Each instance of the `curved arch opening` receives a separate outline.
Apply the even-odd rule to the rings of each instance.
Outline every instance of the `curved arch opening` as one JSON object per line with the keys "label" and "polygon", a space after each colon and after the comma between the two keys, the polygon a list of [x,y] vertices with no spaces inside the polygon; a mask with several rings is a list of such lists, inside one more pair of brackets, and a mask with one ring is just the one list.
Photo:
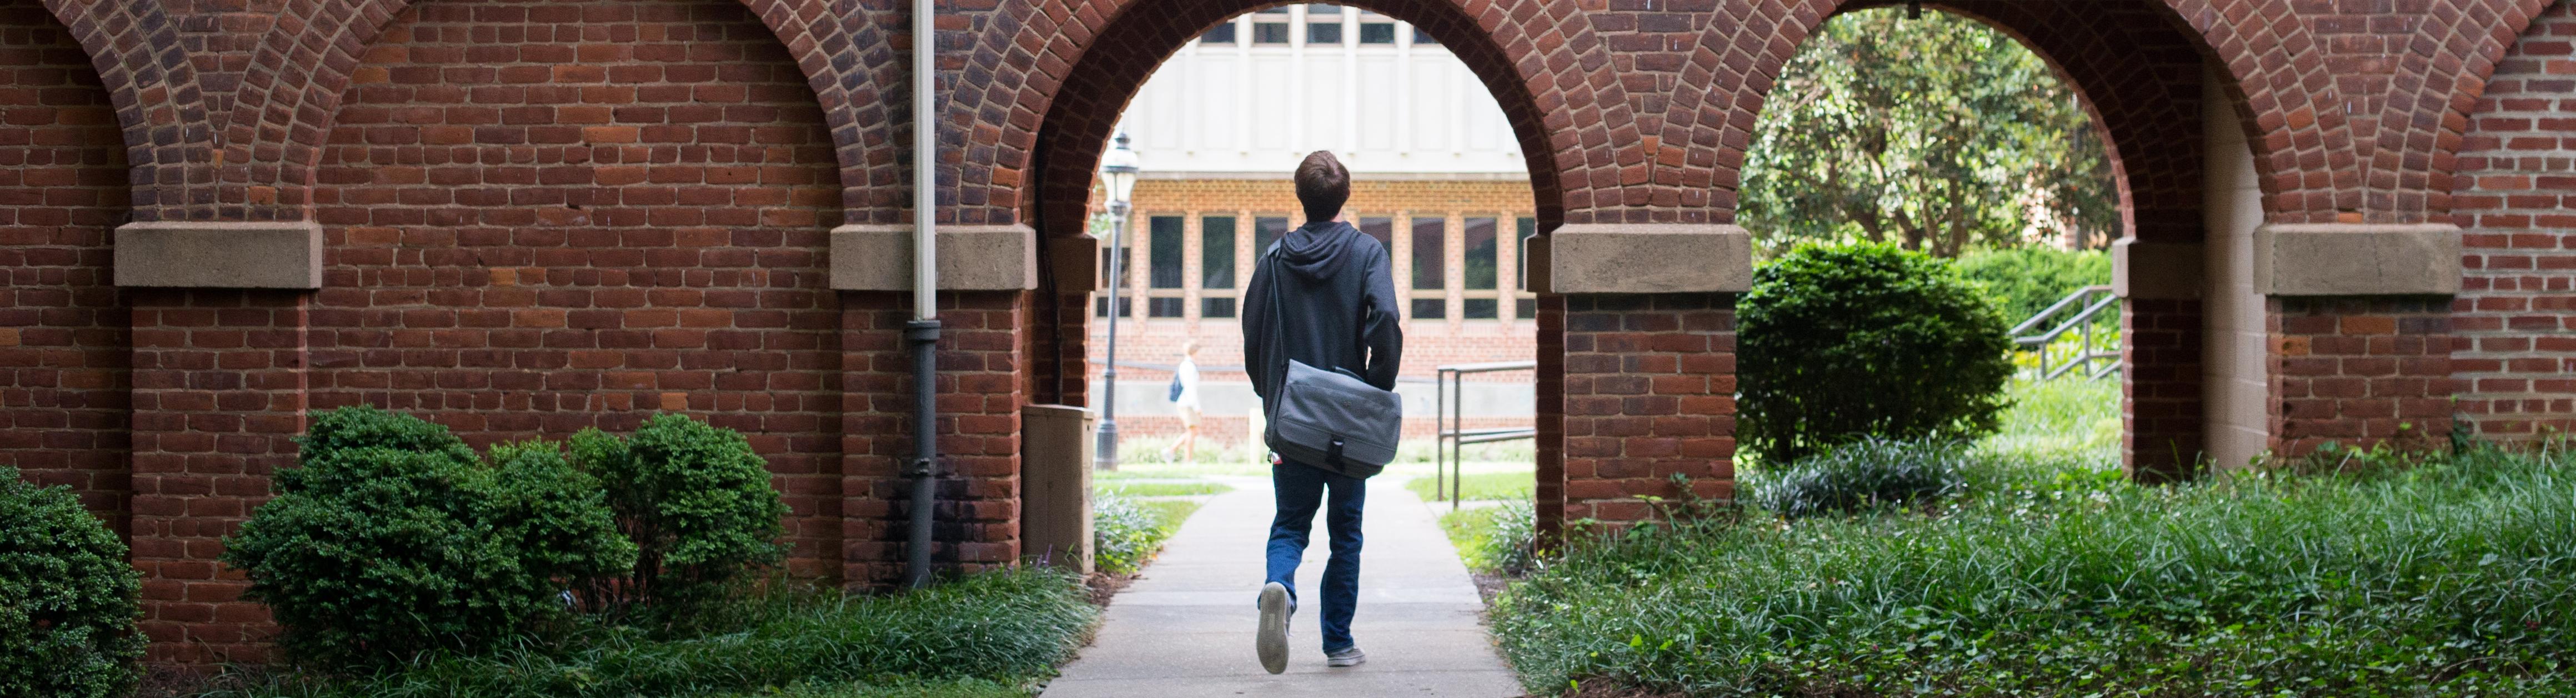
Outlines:
{"label": "curved arch opening", "polygon": [[[1036,198],[1023,204],[1050,244],[1101,244],[1112,232],[1101,219],[1108,204],[1095,169],[1122,126],[1144,167],[1118,248],[1103,248],[1098,269],[1082,270],[1119,282],[1120,300],[1070,292],[1037,318],[1036,342],[1061,342],[1062,372],[1041,361],[1034,399],[1114,407],[1123,461],[1189,451],[1176,441],[1198,423],[1199,458],[1248,466],[1258,449],[1257,401],[1241,371],[1242,294],[1261,249],[1304,222],[1287,177],[1307,151],[1333,150],[1354,173],[1344,219],[1388,249],[1406,346],[1398,389],[1407,399],[1405,475],[1430,475],[1436,430],[1510,434],[1510,438],[1455,453],[1483,462],[1468,469],[1526,499],[1533,490],[1541,389],[1534,365],[1543,332],[1541,297],[1524,283],[1531,239],[1563,222],[1566,205],[1552,145],[1530,86],[1483,28],[1448,5],[1361,2],[1345,4],[1144,5],[1106,29],[1069,76],[1037,131]],[[1195,342],[1201,416],[1184,419],[1165,394],[1188,344]],[[1524,363],[1523,369],[1472,374],[1444,393],[1433,385],[1443,366],[1498,362]],[[1112,320],[1121,334],[1112,364],[1106,333]],[[1125,271],[1113,278],[1105,266],[1121,258]],[[1119,371],[1115,391],[1105,388],[1111,366]],[[1423,493],[1446,497],[1454,482]]]}
{"label": "curved arch opening", "polygon": [[[2211,454],[2211,438],[2229,437],[2220,460],[2239,462],[2249,433],[2258,442],[2276,429],[2277,410],[2267,416],[2274,378],[2262,364],[2264,303],[2252,290],[2247,268],[2253,226],[2261,222],[2262,194],[2244,131],[2242,100],[2199,40],[2164,4],[2151,1],[2073,4],[1960,0],[1924,8],[1976,22],[2034,54],[2074,100],[2106,159],[2112,194],[2098,197],[2116,208],[2115,214],[2090,216],[2079,248],[2113,242],[2109,263],[2093,263],[2115,275],[2082,282],[2109,284],[2124,298],[2119,315],[2119,460],[2137,477],[2156,481],[2196,471]],[[1900,3],[1866,1],[1841,4],[1828,21],[1850,21],[1874,12],[1879,21],[1905,14]],[[1987,226],[1992,248],[2032,244],[2029,227]],[[1746,224],[1760,229],[1764,201],[1746,201]],[[1939,252],[1954,255],[1978,245],[1955,238]],[[1747,199],[1758,199],[1762,183],[1746,182]],[[2028,336],[2041,335],[2059,322],[2041,321]],[[1773,92],[1765,102],[1798,97]],[[2030,201],[2003,202],[2030,209]]]}

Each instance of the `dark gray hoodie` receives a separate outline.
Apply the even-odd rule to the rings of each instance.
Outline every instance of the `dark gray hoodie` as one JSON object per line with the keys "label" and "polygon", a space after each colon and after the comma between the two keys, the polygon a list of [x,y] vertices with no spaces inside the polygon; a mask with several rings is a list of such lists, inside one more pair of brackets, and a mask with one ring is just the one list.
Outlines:
{"label": "dark gray hoodie", "polygon": [[[1391,275],[1391,258],[1384,245],[1342,222],[1312,222],[1287,233],[1262,255],[1247,285],[1242,323],[1247,372],[1266,407],[1289,358],[1326,370],[1341,369],[1381,389],[1393,390],[1400,363],[1403,345]],[[1281,293],[1278,312],[1273,311],[1268,295],[1275,284]],[[1277,351],[1286,356],[1273,355],[1273,333],[1277,333]]]}

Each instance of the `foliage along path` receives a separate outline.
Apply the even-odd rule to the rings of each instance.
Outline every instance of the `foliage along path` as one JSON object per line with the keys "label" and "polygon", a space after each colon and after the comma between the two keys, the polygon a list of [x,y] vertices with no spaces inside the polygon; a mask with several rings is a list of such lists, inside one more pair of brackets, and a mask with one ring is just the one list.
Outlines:
{"label": "foliage along path", "polygon": [[1500,659],[1477,615],[1482,607],[1473,583],[1430,509],[1392,476],[1369,482],[1360,596],[1352,635],[1369,660],[1354,668],[1326,668],[1320,647],[1316,590],[1329,551],[1321,515],[1298,576],[1303,606],[1292,623],[1290,664],[1286,674],[1268,675],[1254,655],[1255,598],[1264,575],[1263,550],[1273,506],[1268,478],[1228,478],[1234,489],[1200,507],[1134,583],[1114,598],[1094,643],[1045,688],[1042,698],[1260,696],[1422,696],[1494,698],[1523,695],[1514,676]]}

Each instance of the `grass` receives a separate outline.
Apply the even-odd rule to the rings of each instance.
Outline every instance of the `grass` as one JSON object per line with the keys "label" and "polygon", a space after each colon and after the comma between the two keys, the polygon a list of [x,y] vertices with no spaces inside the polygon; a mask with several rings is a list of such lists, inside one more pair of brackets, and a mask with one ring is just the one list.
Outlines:
{"label": "grass", "polygon": [[1232,491],[1233,487],[1221,483],[1202,481],[1144,481],[1119,480],[1095,484],[1095,490],[1129,497],[1163,497],[1212,495]]}
{"label": "grass", "polygon": [[[1459,476],[1457,485],[1467,501],[1506,500],[1526,500],[1532,498],[1535,487],[1534,473],[1529,471],[1469,473]],[[1408,480],[1404,486],[1425,501],[1434,501],[1435,487],[1443,485],[1426,475]]]}
{"label": "grass", "polygon": [[2483,449],[2402,469],[2310,476],[2258,473],[2159,489],[2099,477],[2080,459],[2051,477],[2035,461],[1988,463],[2001,486],[1958,500],[1937,516],[1903,513],[1782,523],[1758,511],[1640,529],[1584,545],[1508,591],[1496,609],[1496,632],[1532,694],[1631,689],[1654,695],[1992,695],[2365,696],[2576,695],[2576,518],[2576,463],[2563,450],[2526,455]]}
{"label": "grass", "polygon": [[656,639],[632,628],[604,626],[574,627],[555,643],[534,641],[482,655],[428,655],[410,665],[363,676],[329,677],[288,672],[236,671],[197,698],[572,698],[646,696],[682,698],[785,695],[819,698],[918,696],[939,698],[1026,695],[1030,686],[1072,655],[1098,618],[1078,580],[1061,573],[1033,568],[968,576],[927,590],[897,595],[855,596],[801,586],[748,595],[727,613],[738,621],[736,630],[682,639]]}

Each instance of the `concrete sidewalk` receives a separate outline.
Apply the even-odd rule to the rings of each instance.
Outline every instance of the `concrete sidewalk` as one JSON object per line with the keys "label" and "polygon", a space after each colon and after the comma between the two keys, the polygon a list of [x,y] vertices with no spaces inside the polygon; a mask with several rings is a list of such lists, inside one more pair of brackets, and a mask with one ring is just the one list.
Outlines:
{"label": "concrete sidewalk", "polygon": [[1190,519],[1137,581],[1114,598],[1096,641],[1045,688],[1042,698],[1257,696],[1327,696],[1334,698],[1417,696],[1504,698],[1523,695],[1512,672],[1502,663],[1478,617],[1482,604],[1464,567],[1428,508],[1394,478],[1371,479],[1365,516],[1360,599],[1352,634],[1370,660],[1359,668],[1325,668],[1313,598],[1328,552],[1320,515],[1299,576],[1299,591],[1309,600],[1293,620],[1290,669],[1280,676],[1264,673],[1254,653],[1255,599],[1263,577],[1263,551],[1274,506],[1267,478],[1225,478],[1236,490],[1213,498]]}

